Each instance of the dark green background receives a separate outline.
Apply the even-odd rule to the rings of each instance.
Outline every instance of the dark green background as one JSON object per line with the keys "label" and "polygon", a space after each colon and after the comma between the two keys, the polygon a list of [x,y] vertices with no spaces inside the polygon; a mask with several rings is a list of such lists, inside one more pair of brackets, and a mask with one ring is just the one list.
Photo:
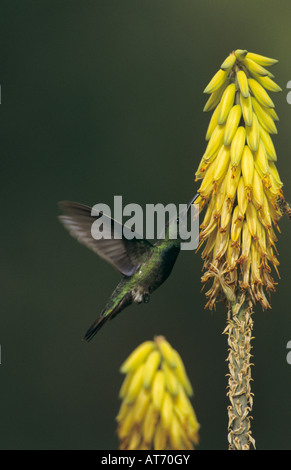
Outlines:
{"label": "dark green background", "polygon": [[[2,348],[0,417],[2,449],[115,449],[118,443],[115,431],[115,417],[119,408],[118,391],[121,383],[120,364],[139,343],[162,333],[181,354],[195,390],[194,405],[201,427],[201,449],[223,449],[227,448],[226,373],[227,338],[221,334],[225,326],[225,313],[222,307],[212,314],[204,310],[205,297],[200,293],[201,257],[191,252],[182,253],[169,280],[153,296],[149,305],[133,306],[104,328],[90,344],[82,343],[81,337],[101,310],[119,278],[119,273],[68,236],[57,220],[57,200],[69,199],[89,204],[103,202],[112,205],[114,195],[123,195],[124,203],[186,202],[195,192],[194,173],[205,148],[204,138],[209,119],[202,111],[206,98],[202,91],[229,52],[239,47],[280,59],[273,71],[284,92],[273,96],[280,119],[274,141],[278,155],[278,168],[285,185],[285,196],[290,199],[291,107],[286,100],[286,83],[291,80],[290,45],[291,1],[106,0],[0,1],[0,78],[2,94],[0,139],[1,165],[1,344]],[[285,217],[280,224],[282,231],[279,242],[281,280],[272,299],[272,310],[264,313],[256,306],[253,379],[254,405],[253,433],[259,449],[291,449],[291,367],[286,360],[286,346],[291,337],[290,290],[290,223]]]}

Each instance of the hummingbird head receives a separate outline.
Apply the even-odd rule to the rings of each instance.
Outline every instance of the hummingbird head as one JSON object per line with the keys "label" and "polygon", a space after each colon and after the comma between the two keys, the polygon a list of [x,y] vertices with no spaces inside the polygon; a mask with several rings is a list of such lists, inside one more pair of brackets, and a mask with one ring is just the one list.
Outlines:
{"label": "hummingbird head", "polygon": [[199,196],[199,194],[196,194],[187,205],[184,205],[184,208],[179,212],[177,216],[173,217],[168,223],[166,227],[165,234],[165,241],[171,240],[176,241],[180,244],[181,238],[181,234],[187,230],[187,226],[188,216],[191,211],[190,210],[192,206],[195,201]]}

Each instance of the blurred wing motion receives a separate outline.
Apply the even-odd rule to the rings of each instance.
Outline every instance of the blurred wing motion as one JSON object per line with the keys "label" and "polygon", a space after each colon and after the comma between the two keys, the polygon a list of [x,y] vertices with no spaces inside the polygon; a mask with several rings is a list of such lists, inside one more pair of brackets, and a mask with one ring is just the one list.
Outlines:
{"label": "blurred wing motion", "polygon": [[[72,236],[78,240],[82,244],[86,246],[110,263],[122,274],[126,276],[132,276],[143,261],[146,255],[148,256],[153,248],[152,244],[146,240],[134,238],[129,240],[124,237],[124,226],[104,214],[95,212],[92,217],[90,207],[78,203],[67,201],[59,202],[59,206],[64,215],[59,215],[59,219]],[[104,238],[97,240],[92,237],[91,230],[93,222],[102,216],[102,226]],[[116,239],[113,238],[114,229],[121,233],[122,239]]]}

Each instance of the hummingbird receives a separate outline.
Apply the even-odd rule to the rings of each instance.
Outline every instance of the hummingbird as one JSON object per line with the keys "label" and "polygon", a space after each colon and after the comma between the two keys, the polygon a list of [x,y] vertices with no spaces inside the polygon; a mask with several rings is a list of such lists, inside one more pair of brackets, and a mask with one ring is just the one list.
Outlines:
{"label": "hummingbird", "polygon": [[[131,304],[148,303],[151,295],[168,278],[179,255],[181,239],[179,237],[171,238],[171,233],[178,233],[179,216],[169,221],[166,225],[164,238],[153,244],[147,240],[139,237],[128,239],[123,236],[119,239],[105,236],[97,240],[93,238],[91,232],[92,224],[99,216],[103,215],[103,234],[113,235],[113,227],[119,226],[120,231],[123,235],[123,225],[102,213],[91,216],[91,207],[75,202],[63,201],[58,204],[62,213],[59,217],[60,222],[77,241],[86,246],[112,265],[122,274],[122,278],[114,290],[105,307],[97,319],[87,331],[83,339],[89,342],[103,326]],[[197,193],[187,206],[187,213],[192,205],[199,196]]]}

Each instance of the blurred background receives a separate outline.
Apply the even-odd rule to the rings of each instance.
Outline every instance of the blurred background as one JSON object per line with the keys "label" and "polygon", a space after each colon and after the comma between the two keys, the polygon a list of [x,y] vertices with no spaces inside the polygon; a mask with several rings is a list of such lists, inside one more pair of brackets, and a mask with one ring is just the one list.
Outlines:
{"label": "blurred background", "polygon": [[[119,370],[121,363],[140,342],[162,333],[182,356],[195,391],[193,403],[201,428],[199,449],[227,449],[226,373],[227,339],[222,333],[226,324],[226,313],[221,305],[214,314],[204,310],[205,300],[200,281],[202,264],[200,255],[187,251],[181,253],[171,277],[153,296],[149,305],[132,306],[111,322],[88,344],[81,341],[83,334],[99,314],[120,277],[114,269],[69,236],[57,220],[57,201],[67,199],[91,205],[101,201],[112,206],[114,195],[122,195],[124,203],[187,203],[198,187],[193,177],[205,148],[205,135],[210,116],[201,111],[207,99],[202,91],[232,49],[240,48],[277,58],[280,62],[271,70],[284,92],[272,95],[280,120],[274,141],[278,156],[278,168],[285,185],[285,196],[291,200],[290,126],[291,107],[286,100],[286,84],[291,78],[290,49],[291,4],[289,0],[272,1],[146,0],[63,1],[0,0],[1,159],[2,173],[1,282],[1,356],[0,445],[2,449],[116,449],[118,444],[115,419],[119,406],[118,393],[122,380]],[[287,342],[291,340],[290,283],[290,221],[283,217],[278,245],[281,263],[278,290],[272,297],[272,310],[264,313],[258,305],[255,309],[253,387],[254,396],[253,433],[258,449],[291,449],[291,366],[286,362]]]}

